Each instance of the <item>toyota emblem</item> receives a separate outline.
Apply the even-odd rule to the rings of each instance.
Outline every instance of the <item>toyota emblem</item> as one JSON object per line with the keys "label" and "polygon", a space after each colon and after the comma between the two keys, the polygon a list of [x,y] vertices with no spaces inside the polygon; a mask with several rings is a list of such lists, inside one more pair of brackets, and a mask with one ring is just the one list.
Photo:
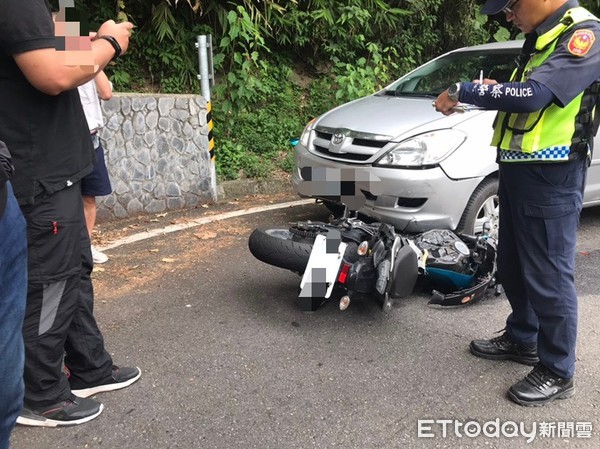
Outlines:
{"label": "toyota emblem", "polygon": [[341,144],[344,140],[345,137],[343,133],[335,133],[333,136],[332,143],[336,145],[337,145]]}

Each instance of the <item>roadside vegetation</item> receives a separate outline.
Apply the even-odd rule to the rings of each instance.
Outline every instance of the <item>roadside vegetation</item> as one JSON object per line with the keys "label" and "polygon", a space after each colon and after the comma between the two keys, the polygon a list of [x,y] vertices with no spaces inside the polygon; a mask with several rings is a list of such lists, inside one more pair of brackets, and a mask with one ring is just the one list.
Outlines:
{"label": "roadside vegetation", "polygon": [[[516,34],[507,24],[478,14],[482,1],[474,0],[92,0],[75,0],[76,5],[87,12],[92,30],[108,18],[131,20],[136,25],[129,53],[106,70],[118,91],[176,93],[200,93],[197,52],[195,45],[197,35],[210,33],[213,37],[216,85],[212,93],[212,100],[217,170],[222,179],[269,177],[275,172],[289,172],[293,164],[289,138],[298,137],[307,121],[339,104],[372,93],[388,84],[405,72],[446,51],[462,46],[514,38]],[[579,2],[600,15],[600,0]]]}

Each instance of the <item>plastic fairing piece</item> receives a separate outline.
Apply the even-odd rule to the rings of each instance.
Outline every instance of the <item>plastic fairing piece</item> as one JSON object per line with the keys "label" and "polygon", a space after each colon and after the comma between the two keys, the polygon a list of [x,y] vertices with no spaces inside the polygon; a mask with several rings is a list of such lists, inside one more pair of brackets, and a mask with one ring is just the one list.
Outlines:
{"label": "plastic fairing piece", "polygon": [[449,306],[463,306],[469,304],[475,303],[483,298],[488,287],[493,285],[495,280],[492,274],[490,273],[481,278],[477,284],[471,287],[446,294],[444,294],[436,290],[433,291],[431,300],[429,302],[430,305]]}
{"label": "plastic fairing piece", "polygon": [[395,258],[392,277],[389,288],[389,293],[392,298],[396,299],[408,296],[412,292],[416,282],[418,274],[418,266],[417,255],[413,249],[408,245],[403,245],[398,251]]}

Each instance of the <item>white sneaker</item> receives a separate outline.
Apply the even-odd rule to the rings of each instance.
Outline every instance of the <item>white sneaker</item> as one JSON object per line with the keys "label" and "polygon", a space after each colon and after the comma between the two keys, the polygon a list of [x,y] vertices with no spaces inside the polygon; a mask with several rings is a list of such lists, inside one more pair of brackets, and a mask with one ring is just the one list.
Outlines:
{"label": "white sneaker", "polygon": [[94,264],[102,264],[108,261],[108,256],[104,253],[98,250],[92,245],[91,248],[92,255]]}

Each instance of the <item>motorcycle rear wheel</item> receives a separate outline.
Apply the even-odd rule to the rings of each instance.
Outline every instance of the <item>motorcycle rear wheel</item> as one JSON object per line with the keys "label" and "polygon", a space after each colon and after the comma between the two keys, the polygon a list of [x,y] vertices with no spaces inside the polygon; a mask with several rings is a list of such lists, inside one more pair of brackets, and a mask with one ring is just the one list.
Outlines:
{"label": "motorcycle rear wheel", "polygon": [[268,264],[281,268],[286,269],[302,274],[308,263],[314,240],[315,239],[307,238],[300,239],[288,229],[279,228],[265,229],[258,228],[253,231],[249,238],[248,243],[249,248],[254,257]]}

